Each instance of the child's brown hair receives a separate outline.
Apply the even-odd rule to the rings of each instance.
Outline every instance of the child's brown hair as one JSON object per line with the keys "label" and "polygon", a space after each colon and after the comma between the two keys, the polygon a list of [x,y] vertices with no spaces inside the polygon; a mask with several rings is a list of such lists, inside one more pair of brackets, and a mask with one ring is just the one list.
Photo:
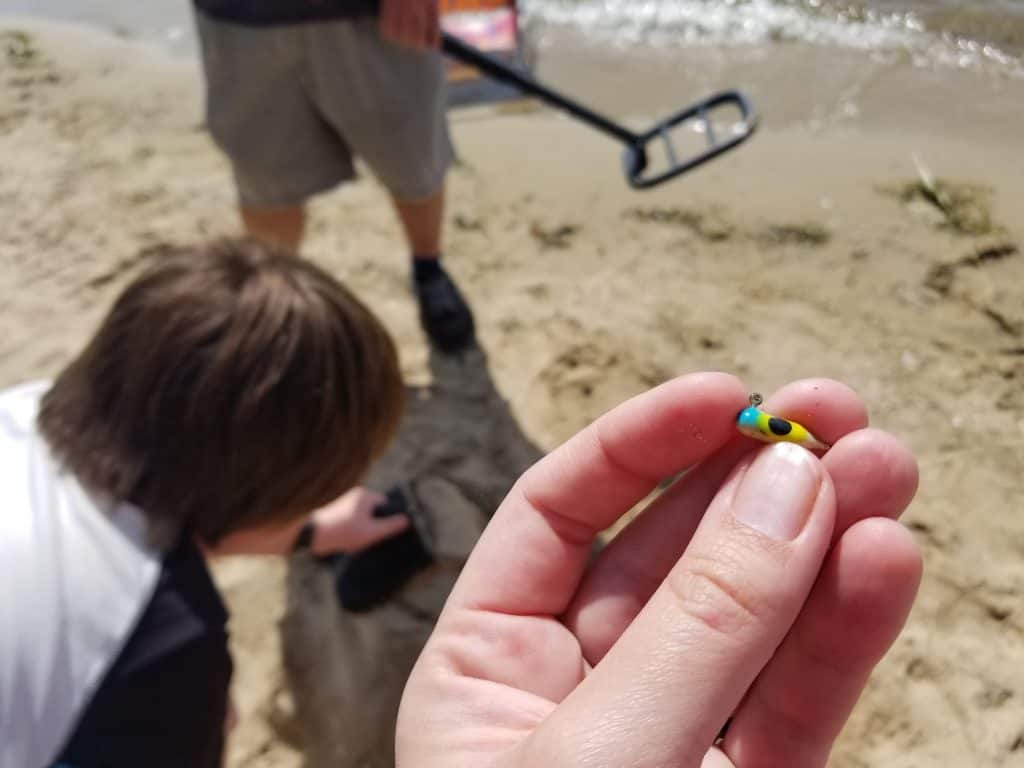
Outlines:
{"label": "child's brown hair", "polygon": [[225,240],[167,255],[126,287],[84,351],[61,373],[42,401],[38,425],[56,457],[88,488],[137,505],[151,520],[185,527],[212,546],[226,533],[265,523],[284,522],[324,504],[356,483],[390,439],[400,418],[404,393],[393,340],[372,313],[341,285],[317,266],[254,240]]}

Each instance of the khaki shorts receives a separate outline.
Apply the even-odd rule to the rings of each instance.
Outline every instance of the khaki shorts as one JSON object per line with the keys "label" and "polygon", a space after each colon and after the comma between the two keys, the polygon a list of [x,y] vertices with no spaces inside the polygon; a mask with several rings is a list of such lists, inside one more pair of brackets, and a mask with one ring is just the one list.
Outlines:
{"label": "khaki shorts", "polygon": [[216,143],[230,157],[241,202],[250,207],[291,207],[356,176],[352,156],[360,156],[399,202],[427,199],[439,191],[453,157],[446,116],[446,78],[440,53],[407,50],[380,40],[375,19],[310,23],[273,27],[252,27],[219,22],[197,12],[197,24],[207,85],[207,124]]}

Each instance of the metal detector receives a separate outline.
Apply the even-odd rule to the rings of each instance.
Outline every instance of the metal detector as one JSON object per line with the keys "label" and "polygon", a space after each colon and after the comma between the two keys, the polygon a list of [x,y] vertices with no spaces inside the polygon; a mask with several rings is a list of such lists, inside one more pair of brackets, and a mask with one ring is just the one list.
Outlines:
{"label": "metal detector", "polygon": [[[562,110],[624,144],[624,173],[630,185],[638,189],[651,188],[684,174],[737,147],[752,136],[757,126],[757,115],[749,97],[736,90],[723,91],[686,107],[642,133],[637,133],[553,90],[501,61],[447,33],[442,33],[442,50],[448,55],[474,67],[488,76],[511,85],[523,92]],[[695,154],[679,156],[669,132],[690,121],[706,136],[707,146]],[[738,111],[740,119],[725,136],[717,134],[710,118],[711,111],[734,107]],[[668,167],[664,170],[648,170],[651,142],[663,141]]]}

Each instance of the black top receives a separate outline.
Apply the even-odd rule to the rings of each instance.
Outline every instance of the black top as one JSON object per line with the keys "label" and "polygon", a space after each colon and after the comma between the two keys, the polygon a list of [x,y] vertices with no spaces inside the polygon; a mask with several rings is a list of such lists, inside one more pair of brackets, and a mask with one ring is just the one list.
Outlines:
{"label": "black top", "polygon": [[75,768],[221,768],[223,763],[224,731],[232,666],[227,644],[226,611],[200,553],[190,536],[185,536],[173,551],[166,556],[154,595],[129,639],[84,712],[57,763]]}
{"label": "black top", "polygon": [[247,25],[265,26],[361,17],[375,15],[379,4],[379,0],[194,0],[195,6],[204,13],[218,20]]}

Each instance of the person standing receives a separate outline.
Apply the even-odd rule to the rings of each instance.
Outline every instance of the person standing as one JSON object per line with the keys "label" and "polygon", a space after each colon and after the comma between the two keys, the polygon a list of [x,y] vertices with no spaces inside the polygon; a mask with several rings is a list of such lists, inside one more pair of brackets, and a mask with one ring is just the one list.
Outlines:
{"label": "person standing", "polygon": [[475,322],[467,302],[441,264],[446,175],[454,156],[446,117],[446,82],[440,48],[440,16],[437,0],[194,0],[206,82],[207,120],[212,137],[231,162],[238,193],[241,217],[248,232],[298,252],[303,238],[306,200],[355,177],[354,156],[361,157],[390,192],[411,256],[412,284],[419,303],[420,322],[432,342],[444,352],[458,352],[473,343]]}

